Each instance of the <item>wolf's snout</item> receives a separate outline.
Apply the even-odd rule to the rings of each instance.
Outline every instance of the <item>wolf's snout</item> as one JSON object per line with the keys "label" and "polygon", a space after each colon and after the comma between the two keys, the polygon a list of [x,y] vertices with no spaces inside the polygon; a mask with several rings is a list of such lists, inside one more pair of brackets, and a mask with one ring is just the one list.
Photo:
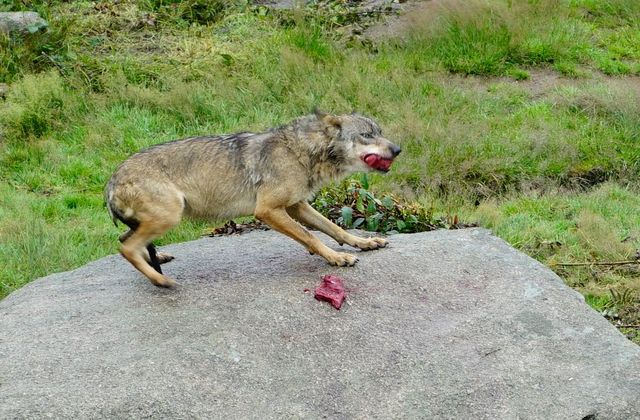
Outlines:
{"label": "wolf's snout", "polygon": [[391,146],[391,152],[394,158],[400,154],[401,152],[401,148],[395,144]]}

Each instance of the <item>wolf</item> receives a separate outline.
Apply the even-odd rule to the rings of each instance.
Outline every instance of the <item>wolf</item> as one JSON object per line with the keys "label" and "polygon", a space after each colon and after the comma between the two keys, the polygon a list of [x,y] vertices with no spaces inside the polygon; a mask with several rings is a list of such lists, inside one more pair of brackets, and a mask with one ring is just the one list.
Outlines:
{"label": "wolf", "polygon": [[302,225],[324,232],[338,242],[363,250],[371,250],[387,246],[387,240],[377,237],[363,238],[344,231],[313,208],[308,202],[322,186],[356,172],[369,171],[387,172],[402,149],[384,137],[380,127],[373,119],[357,113],[336,115],[315,110],[312,114],[297,118],[289,124],[260,133],[243,132],[227,135],[192,137],[156,145],[138,152],[126,160],[115,170],[105,189],[105,201],[112,220],[124,223],[130,229],[120,236],[120,253],[156,286],[171,287],[177,283],[162,273],[160,264],[173,259],[170,255],[157,253],[152,242],[180,222],[183,217],[216,221],[251,215],[278,231],[301,243],[310,253],[320,255],[330,264],[338,266],[353,266],[357,260],[356,256],[329,248]]}

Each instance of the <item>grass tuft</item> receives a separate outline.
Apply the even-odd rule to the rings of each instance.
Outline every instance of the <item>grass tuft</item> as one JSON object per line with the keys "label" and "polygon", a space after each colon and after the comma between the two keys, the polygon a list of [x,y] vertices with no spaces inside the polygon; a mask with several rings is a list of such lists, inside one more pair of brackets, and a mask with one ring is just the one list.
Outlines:
{"label": "grass tuft", "polygon": [[65,108],[72,107],[73,96],[68,93],[63,81],[58,72],[54,70],[47,73],[26,76],[20,81],[13,84],[5,102],[0,104],[0,123],[3,127],[4,136],[8,139],[14,141],[42,136],[55,127],[60,127],[65,115]]}

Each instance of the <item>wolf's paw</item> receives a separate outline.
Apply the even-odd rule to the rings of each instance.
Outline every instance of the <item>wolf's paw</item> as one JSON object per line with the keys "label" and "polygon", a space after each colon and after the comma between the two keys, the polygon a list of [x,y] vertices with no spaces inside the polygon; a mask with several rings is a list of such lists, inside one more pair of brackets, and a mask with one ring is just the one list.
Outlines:
{"label": "wolf's paw", "polygon": [[345,253],[339,253],[335,252],[337,253],[331,255],[326,258],[329,264],[337,266],[353,266],[358,261],[357,257],[351,254]]}
{"label": "wolf's paw", "polygon": [[[156,256],[159,263],[160,264],[164,264],[169,262],[176,258],[171,255],[163,252],[157,252]],[[147,250],[144,250],[144,259],[149,263],[151,262],[149,254]]]}
{"label": "wolf's paw", "polygon": [[387,239],[376,237],[371,238],[365,238],[367,239],[362,238],[355,243],[354,246],[364,251],[368,250],[372,250],[385,247],[388,243]]}
{"label": "wolf's paw", "polygon": [[163,275],[158,275],[150,279],[153,284],[158,287],[169,288],[177,285],[178,283],[174,280],[170,278]]}
{"label": "wolf's paw", "polygon": [[175,257],[169,254],[161,252],[158,252],[157,255],[158,262],[161,264],[167,263],[173,260]]}

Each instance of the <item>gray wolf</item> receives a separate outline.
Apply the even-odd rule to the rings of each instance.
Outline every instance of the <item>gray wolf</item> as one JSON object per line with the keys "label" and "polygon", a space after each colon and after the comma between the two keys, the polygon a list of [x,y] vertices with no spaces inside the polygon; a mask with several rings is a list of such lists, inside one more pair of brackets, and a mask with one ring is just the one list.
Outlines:
{"label": "gray wolf", "polygon": [[387,241],[381,237],[363,238],[348,233],[317,212],[308,202],[323,185],[357,171],[374,171],[387,172],[401,148],[383,137],[379,124],[361,114],[333,115],[317,111],[311,115],[303,116],[284,126],[260,133],[245,132],[229,135],[194,137],[156,145],[134,154],[118,167],[106,186],[104,197],[113,222],[121,221],[130,229],[120,236],[121,254],[156,286],[169,287],[176,284],[174,280],[162,274],[160,264],[173,258],[157,252],[151,242],[179,223],[183,217],[217,220],[253,215],[274,229],[298,241],[312,254],[321,255],[330,265],[351,266],[358,260],[354,255],[332,250],[306,229],[302,224],[325,233],[342,245],[346,244],[362,250],[371,250],[386,246]]}

